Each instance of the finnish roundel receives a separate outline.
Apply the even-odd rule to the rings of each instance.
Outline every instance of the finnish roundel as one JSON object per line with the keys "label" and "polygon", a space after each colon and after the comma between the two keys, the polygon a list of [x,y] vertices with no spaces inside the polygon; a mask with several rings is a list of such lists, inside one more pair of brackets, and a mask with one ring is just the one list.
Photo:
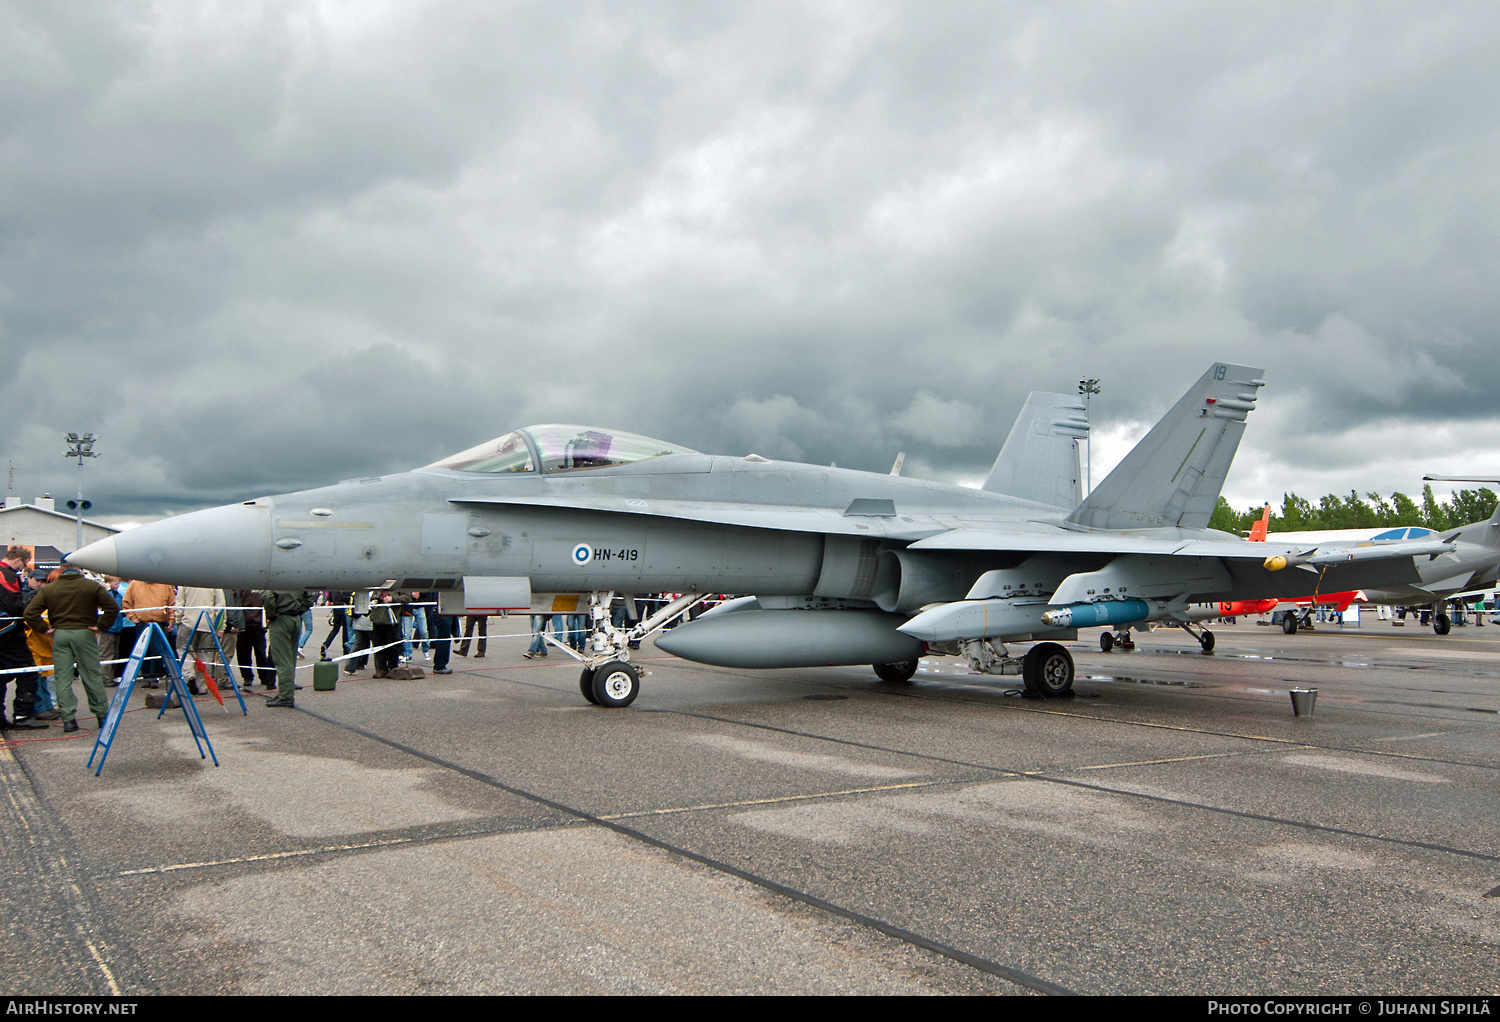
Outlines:
{"label": "finnish roundel", "polygon": [[586,564],[591,560],[592,552],[590,545],[585,543],[580,543],[573,548],[572,553],[572,559],[575,564],[580,565]]}

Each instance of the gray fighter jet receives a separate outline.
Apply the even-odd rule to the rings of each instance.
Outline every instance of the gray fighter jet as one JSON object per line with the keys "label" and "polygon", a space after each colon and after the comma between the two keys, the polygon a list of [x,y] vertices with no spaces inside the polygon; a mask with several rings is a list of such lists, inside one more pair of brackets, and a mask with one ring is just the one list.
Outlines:
{"label": "gray fighter jet", "polygon": [[[1435,539],[1351,548],[1298,550],[1242,540],[1206,527],[1262,382],[1260,369],[1215,363],[1088,498],[1080,501],[1078,443],[1089,427],[1075,398],[1033,393],[981,489],[747,456],[713,456],[630,433],[572,424],[523,428],[418,469],[210,509],[143,526],[87,546],[68,559],[87,568],[130,578],[212,587],[279,589],[393,587],[439,591],[444,612],[589,613],[593,625],[579,685],[587,700],[605,706],[627,706],[639,692],[639,673],[630,663],[630,642],[659,631],[712,593],[755,594],[720,606],[658,638],[659,648],[697,662],[745,668],[870,664],[886,682],[909,681],[922,654],[963,656],[978,672],[1021,675],[1032,695],[1066,696],[1074,680],[1073,658],[1062,644],[1081,626],[1146,627],[1151,621],[1181,624],[1211,650],[1212,633],[1194,630],[1194,602],[1306,594],[1310,571],[1325,591],[1419,584],[1415,558],[1453,553],[1456,544]],[[608,610],[613,594],[683,593],[634,628],[613,627]],[[1007,646],[1035,642],[1022,656]]]}

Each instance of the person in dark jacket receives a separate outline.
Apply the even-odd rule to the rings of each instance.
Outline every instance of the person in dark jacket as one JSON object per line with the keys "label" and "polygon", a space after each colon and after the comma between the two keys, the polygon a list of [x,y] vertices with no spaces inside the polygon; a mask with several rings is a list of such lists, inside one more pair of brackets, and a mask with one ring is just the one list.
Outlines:
{"label": "person in dark jacket", "polygon": [[352,650],[352,643],[350,633],[352,623],[349,614],[349,609],[353,596],[351,592],[333,591],[328,594],[329,604],[332,609],[330,621],[331,625],[327,636],[321,644],[319,652],[320,659],[328,659],[328,649],[336,638],[341,638],[341,652],[348,655]]}
{"label": "person in dark jacket", "polygon": [[97,632],[110,626],[119,612],[119,607],[109,590],[72,567],[65,564],[57,579],[46,584],[26,606],[25,623],[34,631],[46,631],[53,641],[54,685],[65,732],[77,731],[76,715],[77,705],[73,684],[75,673],[82,680],[89,706],[102,729],[108,708],[103,689]]}
{"label": "person in dark jacket", "polygon": [[[254,685],[257,674],[266,689],[275,688],[275,673],[269,665],[266,643],[265,619],[261,604],[261,592],[256,590],[241,590],[236,593],[231,605],[240,607],[238,625],[240,629],[236,641],[236,657],[243,681],[247,686]],[[236,622],[231,616],[231,625]]]}
{"label": "person in dark jacket", "polygon": [[[36,665],[27,641],[21,617],[28,603],[35,594],[26,581],[25,573],[30,563],[31,553],[26,547],[10,546],[0,561],[0,670],[19,671],[13,674],[0,674],[0,729],[20,728],[37,729],[49,727],[45,722],[35,720],[33,716],[38,677],[35,671],[24,671]],[[14,724],[4,716],[5,688],[12,679],[16,685],[12,709]]]}
{"label": "person in dark jacket", "polygon": [[354,655],[370,648],[373,644],[374,627],[369,617],[372,601],[371,593],[367,590],[353,593],[349,615],[351,642],[349,651],[351,655],[345,662],[345,675],[352,675],[367,668],[369,659],[369,655]]}
{"label": "person in dark jacket", "polygon": [[373,626],[372,643],[376,646],[374,679],[388,677],[390,671],[399,665],[400,655],[398,644],[401,639],[400,622],[403,606],[411,602],[410,596],[404,593],[396,594],[389,590],[381,590],[378,595],[378,601],[371,604],[369,618]]}
{"label": "person in dark jacket", "polygon": [[427,628],[433,650],[433,674],[445,675],[453,673],[449,665],[452,644],[451,639],[458,631],[458,620],[456,616],[442,615],[438,604],[439,596],[437,592],[419,593],[419,601],[428,604],[425,608]]}

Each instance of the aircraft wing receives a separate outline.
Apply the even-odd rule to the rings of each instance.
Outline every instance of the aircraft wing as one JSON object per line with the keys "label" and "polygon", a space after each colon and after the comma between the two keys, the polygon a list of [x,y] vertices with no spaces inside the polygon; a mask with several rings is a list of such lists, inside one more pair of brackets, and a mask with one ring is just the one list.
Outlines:
{"label": "aircraft wing", "polygon": [[[1144,558],[1156,560],[1155,570],[1173,574],[1159,558],[1181,565],[1183,578],[1215,561],[1228,573],[1225,591],[1240,599],[1304,596],[1313,591],[1334,592],[1362,589],[1410,586],[1422,580],[1414,558],[1453,552],[1455,545],[1438,540],[1397,541],[1388,543],[1328,544],[1311,547],[1235,540],[1197,540],[1103,531],[1059,534],[1017,533],[1001,529],[962,528],[916,541],[908,549],[914,551],[1007,551],[1064,554],[1115,554],[1119,565]],[[1272,557],[1280,560],[1280,566],[1271,567]]]}
{"label": "aircraft wing", "polygon": [[1016,532],[1005,529],[959,528],[912,542],[912,550],[994,551],[1141,554],[1229,558],[1263,562],[1276,554],[1285,557],[1289,567],[1307,567],[1314,571],[1331,564],[1393,560],[1452,552],[1456,547],[1440,540],[1401,541],[1388,543],[1298,545],[1230,540],[1199,540],[1157,537],[1119,532],[1056,533]]}
{"label": "aircraft wing", "polygon": [[[1000,529],[957,528],[912,542],[910,550],[1047,552],[1066,553],[1129,553],[1173,555],[1192,545],[1192,541],[1139,536],[1116,532],[1106,533],[1061,532],[1055,529],[1044,532],[1022,532]],[[1244,544],[1226,543],[1197,545],[1236,548],[1233,554],[1198,553],[1202,556],[1245,556],[1263,560],[1267,555],[1267,547],[1258,547],[1249,554],[1236,549]]]}
{"label": "aircraft wing", "polygon": [[[1118,531],[1069,532],[1041,523],[1012,523],[988,528],[952,526],[952,517],[926,514],[885,514],[886,508],[862,506],[873,502],[855,501],[846,511],[824,508],[629,497],[565,495],[450,498],[453,504],[503,505],[610,512],[755,528],[909,541],[912,551],[1046,552],[1064,554],[1138,554],[1227,559],[1261,565],[1272,555],[1284,555],[1290,566],[1316,573],[1352,562],[1393,562],[1451,551],[1453,546],[1437,540],[1400,541],[1386,544],[1344,544],[1309,547],[1237,540],[1194,540],[1177,537],[1165,538]],[[1418,580],[1414,567],[1411,571],[1381,571],[1378,576],[1391,585]]]}

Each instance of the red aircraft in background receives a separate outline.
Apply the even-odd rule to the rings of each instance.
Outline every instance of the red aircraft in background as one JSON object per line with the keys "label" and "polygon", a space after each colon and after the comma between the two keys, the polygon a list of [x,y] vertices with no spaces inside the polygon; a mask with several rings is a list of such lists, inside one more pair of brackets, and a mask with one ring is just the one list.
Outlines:
{"label": "red aircraft in background", "polygon": [[[1222,617],[1234,617],[1265,613],[1287,604],[1303,608],[1318,606],[1329,606],[1341,615],[1361,594],[1358,590],[1337,593],[1323,594],[1290,600],[1264,599],[1260,600],[1219,602],[1218,609]],[[1266,542],[1269,520],[1269,505],[1267,504],[1260,519],[1255,522],[1246,539],[1251,542]],[[1282,620],[1283,630],[1290,634],[1295,632],[1299,626],[1298,615],[1287,613]]]}

